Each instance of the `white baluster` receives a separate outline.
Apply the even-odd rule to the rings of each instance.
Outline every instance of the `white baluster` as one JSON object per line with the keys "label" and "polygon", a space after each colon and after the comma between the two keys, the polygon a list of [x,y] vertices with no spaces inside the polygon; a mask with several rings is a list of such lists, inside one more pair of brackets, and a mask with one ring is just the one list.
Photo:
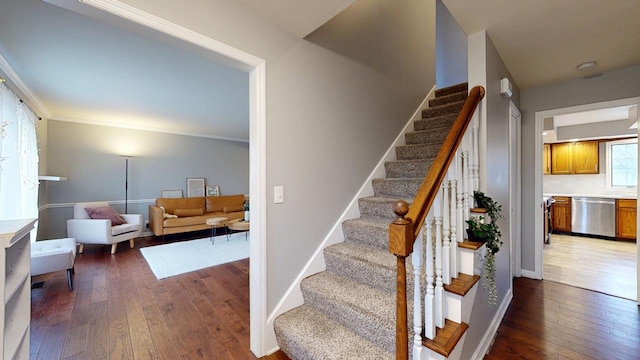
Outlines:
{"label": "white baluster", "polygon": [[472,130],[472,148],[471,150],[473,155],[472,162],[472,179],[473,179],[472,183],[473,187],[471,193],[472,195],[474,191],[479,189],[479,147],[478,140],[479,128],[475,125]]}
{"label": "white baluster", "polygon": [[442,273],[443,283],[447,285],[451,283],[451,278],[449,269],[450,263],[449,259],[450,251],[450,201],[449,184],[449,180],[445,179],[442,184],[443,204],[443,232],[442,255]]}
{"label": "white baluster", "polygon": [[[412,255],[412,262],[414,270],[414,320],[414,330],[413,353],[413,359],[421,359],[422,345],[422,312],[421,303],[422,299],[421,286],[421,275],[424,252],[422,251],[423,241],[420,233],[414,244],[414,247]],[[425,232],[424,227],[421,232]]]}
{"label": "white baluster", "polygon": [[435,323],[434,284],[434,274],[433,233],[433,210],[430,211],[425,221],[423,235],[425,239],[425,250],[426,254],[425,267],[426,277],[425,308],[425,337],[432,340],[435,338],[436,327]]}
{"label": "white baluster", "polygon": [[[451,212],[451,234],[450,253],[449,257],[450,265],[449,264],[450,274],[451,278],[458,278],[457,263],[457,253],[458,233],[457,200],[457,180],[455,179],[450,182],[451,203],[450,208],[451,206],[450,214]],[[456,177],[457,170],[455,167],[457,163],[455,160],[453,163],[454,168],[450,169],[450,173],[453,173]]]}
{"label": "white baluster", "polygon": [[435,228],[435,269],[436,275],[435,298],[435,321],[437,327],[442,328],[444,325],[444,313],[443,309],[444,305],[444,294],[442,272],[443,274],[442,263],[442,191],[439,191],[433,203],[434,208]]}
{"label": "white baluster", "polygon": [[463,170],[463,163],[462,152],[459,150],[456,160],[458,163],[457,168],[458,178],[456,198],[457,202],[456,206],[457,210],[458,227],[460,234],[458,241],[460,242],[464,241],[465,224],[464,213],[464,193],[463,188],[465,181]]}
{"label": "white baluster", "polygon": [[470,180],[469,167],[469,154],[468,150],[464,150],[462,153],[463,168],[462,172],[462,178],[464,182],[463,192],[463,207],[464,223],[469,219],[469,210],[470,206],[469,201],[469,186],[471,182]]}

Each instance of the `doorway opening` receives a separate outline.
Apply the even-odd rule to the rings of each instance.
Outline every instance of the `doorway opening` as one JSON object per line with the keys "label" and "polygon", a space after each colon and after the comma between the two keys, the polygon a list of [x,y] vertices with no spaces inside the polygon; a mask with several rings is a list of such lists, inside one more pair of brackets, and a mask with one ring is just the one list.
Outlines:
{"label": "doorway opening", "polygon": [[[627,129],[631,126],[629,109],[640,104],[640,98],[631,98],[537,112],[535,116],[536,140],[536,163],[543,166],[536,166],[535,193],[537,203],[541,205],[541,211],[536,211],[535,242],[535,274],[537,278],[550,280],[636,300],[638,296],[638,264],[640,256],[635,242],[622,242],[615,233],[616,225],[615,210],[610,215],[596,217],[608,223],[612,230],[586,230],[579,225],[585,223],[580,199],[602,198],[613,210],[617,199],[636,199],[638,195],[637,188],[613,188],[607,185],[608,170],[607,143],[620,138],[638,138],[637,128],[623,133],[611,131],[617,126],[625,124]],[[603,120],[603,114],[614,109],[625,109],[627,119],[615,118]],[[543,206],[555,199],[561,200],[553,205],[551,217],[546,218]],[[585,157],[595,161],[595,169],[582,172],[580,166],[585,165]],[[588,156],[577,150],[588,143],[595,152]],[[581,162],[573,168],[572,163],[564,164],[565,159],[571,160],[573,152]],[[623,266],[605,278],[597,278],[613,269],[612,263]],[[631,280],[631,285],[615,280],[623,277]],[[604,268],[596,270],[600,262]],[[553,208],[558,208],[555,219]],[[588,117],[597,113],[596,119]],[[559,156],[567,151],[567,157]],[[637,230],[637,217],[634,221]],[[549,173],[543,174],[547,168]],[[607,261],[607,254],[611,255]]]}

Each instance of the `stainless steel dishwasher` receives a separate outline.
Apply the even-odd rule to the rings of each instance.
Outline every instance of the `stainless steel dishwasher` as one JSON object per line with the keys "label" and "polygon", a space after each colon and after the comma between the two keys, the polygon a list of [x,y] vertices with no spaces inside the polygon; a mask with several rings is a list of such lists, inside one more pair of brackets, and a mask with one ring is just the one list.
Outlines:
{"label": "stainless steel dishwasher", "polygon": [[571,231],[575,233],[609,237],[615,237],[615,228],[616,224],[615,215],[615,199],[592,197],[572,197],[571,218]]}

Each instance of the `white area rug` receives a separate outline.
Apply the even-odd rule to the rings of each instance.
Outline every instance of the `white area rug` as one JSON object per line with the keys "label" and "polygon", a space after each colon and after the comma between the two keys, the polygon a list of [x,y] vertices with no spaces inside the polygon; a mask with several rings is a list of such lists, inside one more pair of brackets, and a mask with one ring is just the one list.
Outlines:
{"label": "white area rug", "polygon": [[230,236],[230,240],[228,242],[226,236],[216,236],[213,246],[209,237],[200,239],[153,246],[141,248],[140,250],[157,279],[161,279],[213,266],[244,259],[249,257],[249,241],[245,240],[245,233],[238,233]]}

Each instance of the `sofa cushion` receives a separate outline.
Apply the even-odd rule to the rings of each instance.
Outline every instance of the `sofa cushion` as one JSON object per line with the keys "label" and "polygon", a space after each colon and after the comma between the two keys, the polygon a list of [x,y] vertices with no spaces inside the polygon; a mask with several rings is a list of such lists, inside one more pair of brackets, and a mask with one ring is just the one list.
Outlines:
{"label": "sofa cushion", "polygon": [[[225,212],[224,209],[225,206],[235,206],[239,205],[242,207],[244,204],[245,199],[244,195],[240,194],[240,195],[214,196],[210,196],[206,197],[206,203],[205,212],[210,213]],[[242,208],[239,209],[242,210]]]}
{"label": "sofa cushion", "polygon": [[196,216],[203,215],[203,209],[201,208],[194,208],[192,209],[176,209],[174,214],[179,217],[183,217]]}
{"label": "sofa cushion", "polygon": [[156,198],[156,205],[164,208],[166,213],[175,214],[175,209],[189,209],[200,208],[205,209],[205,201],[204,197],[192,197],[188,198]]}
{"label": "sofa cushion", "polygon": [[109,206],[105,206],[101,207],[86,207],[85,210],[91,219],[106,219],[111,220],[111,225],[115,226],[123,224],[126,224],[126,220],[118,214],[116,210]]}
{"label": "sofa cushion", "polygon": [[226,205],[228,206],[224,206],[223,211],[225,213],[240,211],[243,211],[244,207],[243,205]]}
{"label": "sofa cushion", "polygon": [[204,199],[206,199],[205,211],[208,213],[216,213],[223,212],[224,206],[224,204],[221,198],[223,197],[219,196],[208,196]]}
{"label": "sofa cushion", "polygon": [[120,224],[122,225],[113,226],[111,229],[111,236],[115,236],[126,233],[131,232],[137,231],[139,229],[139,225],[137,224]]}
{"label": "sofa cushion", "polygon": [[199,216],[182,217],[166,219],[164,220],[163,224],[165,228],[177,227],[198,225],[202,225],[206,223],[206,220],[214,216],[210,214],[207,214]]}

